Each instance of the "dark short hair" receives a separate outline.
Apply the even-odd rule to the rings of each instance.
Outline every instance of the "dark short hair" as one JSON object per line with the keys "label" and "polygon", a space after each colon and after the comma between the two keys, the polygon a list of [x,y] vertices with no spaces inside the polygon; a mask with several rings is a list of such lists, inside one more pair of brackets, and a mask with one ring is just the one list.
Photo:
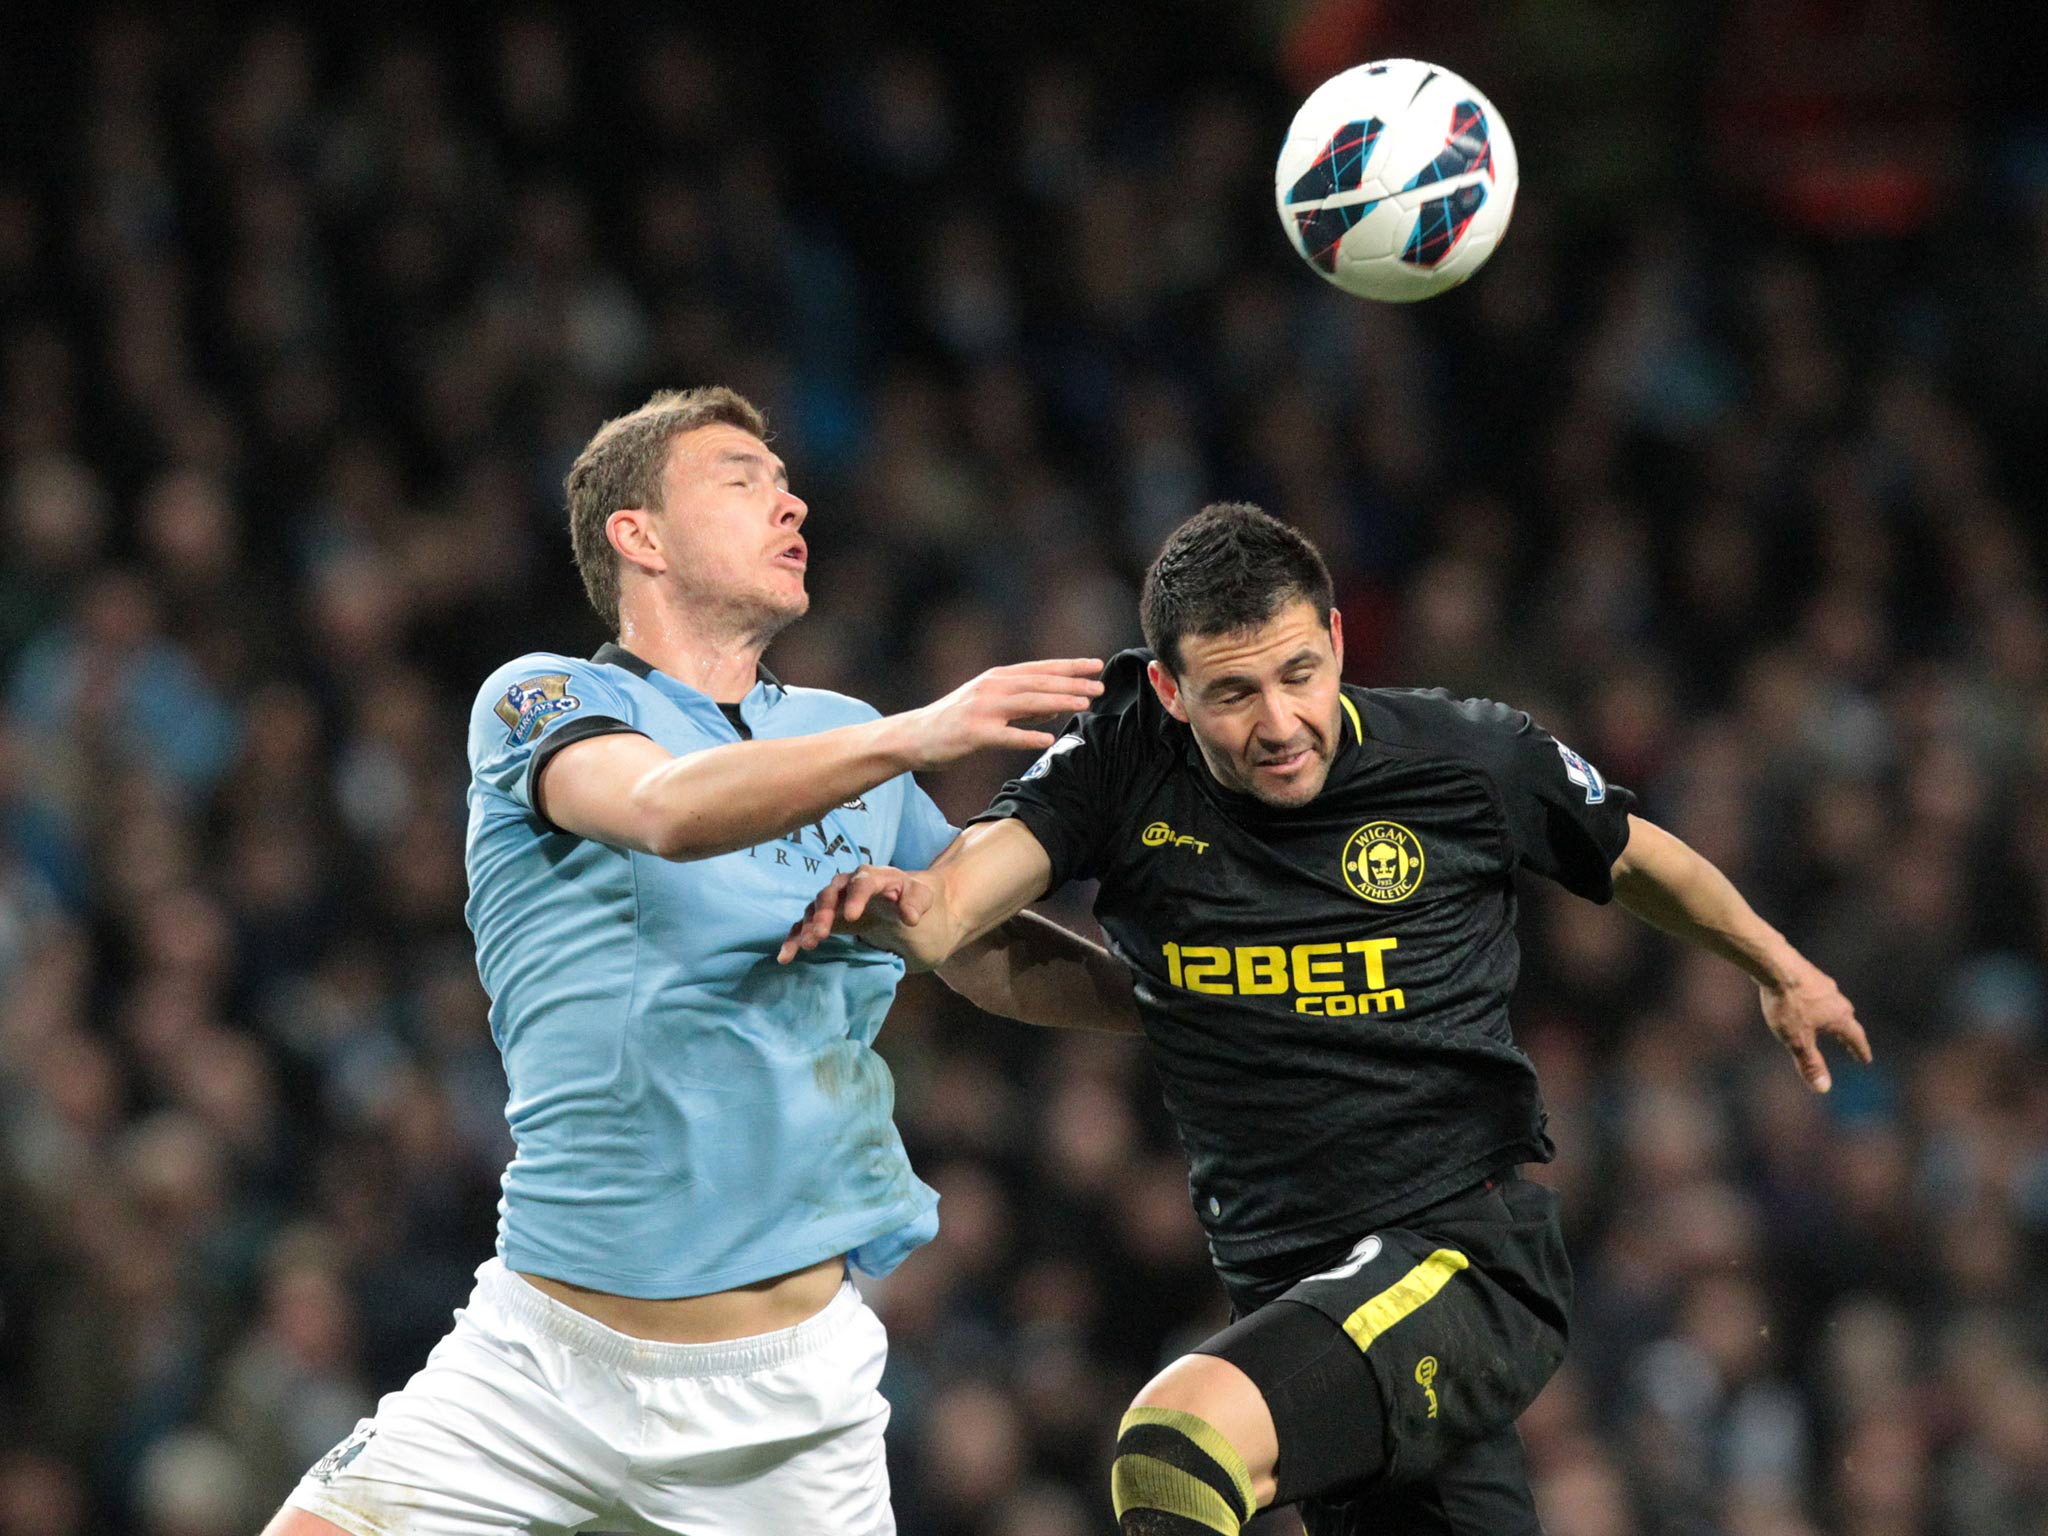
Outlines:
{"label": "dark short hair", "polygon": [[1332,582],[1320,553],[1308,537],[1249,503],[1221,503],[1207,506],[1173,532],[1146,574],[1140,598],[1140,618],[1146,642],[1161,662],[1177,676],[1182,666],[1182,637],[1237,634],[1257,628],[1290,602],[1305,600],[1326,617],[1333,603]]}
{"label": "dark short hair", "polygon": [[567,475],[566,490],[573,555],[593,607],[615,635],[618,631],[620,590],[618,559],[605,528],[613,511],[638,508],[661,509],[662,475],[673,439],[714,422],[734,426],[766,441],[768,429],[764,413],[738,393],[720,385],[683,391],[662,390],[632,412],[605,422],[578,456]]}

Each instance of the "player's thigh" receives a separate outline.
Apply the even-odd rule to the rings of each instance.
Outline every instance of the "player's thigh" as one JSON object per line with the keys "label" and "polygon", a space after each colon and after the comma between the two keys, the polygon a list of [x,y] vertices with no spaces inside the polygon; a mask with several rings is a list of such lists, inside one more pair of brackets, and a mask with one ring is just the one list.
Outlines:
{"label": "player's thigh", "polygon": [[288,1498],[288,1509],[313,1515],[356,1536],[503,1536],[507,1533],[566,1532],[588,1528],[609,1510],[610,1494],[626,1473],[625,1451],[636,1420],[631,1398],[605,1369],[542,1340],[498,1336],[474,1320],[474,1304],[406,1386],[382,1399],[375,1414],[313,1466]]}
{"label": "player's thigh", "polygon": [[1385,1459],[1381,1389],[1360,1352],[1342,1330],[1315,1308],[1283,1299],[1263,1307],[1202,1344],[1193,1358],[1215,1371],[1228,1372],[1244,1388],[1229,1399],[1239,1425],[1256,1409],[1253,1433],[1260,1458],[1253,1470],[1258,1503],[1293,1503],[1315,1493],[1359,1483],[1383,1472]]}
{"label": "player's thigh", "polygon": [[1313,1306],[1345,1333],[1371,1370],[1384,1408],[1389,1480],[1423,1479],[1462,1445],[1492,1438],[1510,1427],[1554,1373],[1564,1353],[1564,1310],[1544,1275],[1555,1233],[1520,1219],[1491,1193],[1452,1223],[1376,1232],[1353,1253],[1364,1257],[1292,1287],[1285,1299]]}
{"label": "player's thigh", "polygon": [[1300,1509],[1306,1536],[1385,1536],[1393,1531],[1405,1536],[1542,1536],[1519,1433],[1511,1427],[1482,1440],[1456,1448],[1427,1478],[1395,1484],[1377,1484],[1340,1496],[1305,1501]]}

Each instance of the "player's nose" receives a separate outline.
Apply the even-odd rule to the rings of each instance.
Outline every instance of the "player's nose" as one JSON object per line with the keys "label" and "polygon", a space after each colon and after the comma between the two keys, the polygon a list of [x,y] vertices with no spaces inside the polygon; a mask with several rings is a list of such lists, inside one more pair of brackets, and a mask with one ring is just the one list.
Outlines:
{"label": "player's nose", "polygon": [[793,530],[801,526],[808,514],[808,504],[786,487],[778,487],[776,506],[776,519],[779,526],[785,526]]}
{"label": "player's nose", "polygon": [[1298,734],[1298,720],[1284,696],[1276,691],[1270,691],[1262,695],[1254,727],[1257,738],[1264,744],[1276,748],[1295,740]]}

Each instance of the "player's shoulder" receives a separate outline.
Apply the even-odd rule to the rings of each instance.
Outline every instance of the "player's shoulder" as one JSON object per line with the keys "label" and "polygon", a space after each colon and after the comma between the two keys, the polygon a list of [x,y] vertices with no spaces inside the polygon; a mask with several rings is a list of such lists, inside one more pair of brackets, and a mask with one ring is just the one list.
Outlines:
{"label": "player's shoulder", "polygon": [[531,651],[504,662],[481,681],[469,710],[472,751],[487,751],[498,745],[517,747],[531,745],[559,718],[574,716],[631,718],[631,675],[626,670],[595,660],[546,651]]}
{"label": "player's shoulder", "polygon": [[475,701],[478,706],[494,706],[514,689],[562,687],[566,689],[579,684],[607,685],[617,690],[630,681],[630,674],[623,669],[586,658],[539,650],[524,653],[502,663],[486,676],[477,689]]}
{"label": "player's shoulder", "polygon": [[1148,648],[1138,647],[1122,651],[1109,658],[1101,675],[1103,693],[1096,699],[1089,712],[1092,717],[1152,725],[1167,716],[1149,679],[1149,667],[1155,656]]}
{"label": "player's shoulder", "polygon": [[1100,678],[1103,690],[1079,722],[1083,739],[1114,748],[1121,757],[1134,752],[1142,756],[1147,750],[1165,743],[1173,723],[1147,675],[1154,653],[1142,647],[1119,652],[1107,661]]}
{"label": "player's shoulder", "polygon": [[1368,739],[1381,743],[1490,767],[1532,728],[1531,717],[1521,709],[1489,698],[1459,697],[1444,688],[1368,688],[1347,686],[1345,693],[1359,710]]}
{"label": "player's shoulder", "polygon": [[487,690],[494,682],[538,673],[561,672],[572,674],[593,672],[599,669],[599,664],[587,658],[575,657],[563,653],[535,650],[511,658],[499,664],[488,676],[482,686]]}

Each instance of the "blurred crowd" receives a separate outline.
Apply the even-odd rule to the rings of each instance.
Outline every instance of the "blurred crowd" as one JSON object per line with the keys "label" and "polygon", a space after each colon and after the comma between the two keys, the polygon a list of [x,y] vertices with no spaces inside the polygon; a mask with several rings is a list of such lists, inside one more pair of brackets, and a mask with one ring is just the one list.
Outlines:
{"label": "blurred crowd", "polygon": [[[0,58],[0,1536],[243,1536],[439,1337],[493,1239],[504,1091],[462,916],[463,712],[484,673],[514,653],[600,642],[568,560],[560,479],[595,425],[663,385],[730,382],[766,405],[811,516],[813,612],[769,656],[780,676],[901,708],[999,661],[1133,644],[1135,579],[1165,531],[1209,498],[1253,499],[1316,537],[1335,571],[1355,682],[1442,685],[1527,707],[1725,869],[1857,1002],[1879,1057],[1814,1100],[1764,1032],[1744,978],[1603,909],[1530,885],[1517,1032],[1543,1072],[1580,1286],[1571,1360],[1522,1425],[1551,1536],[2040,1536],[2048,1524],[2048,618],[2041,488],[2048,465],[2048,138],[2040,119],[1972,96],[2004,58],[1907,0],[1808,6],[1523,1],[1447,19],[1392,3],[1047,4],[910,20],[889,6],[796,6],[662,23],[605,4],[390,30],[106,9]],[[904,1536],[1071,1536],[1108,1529],[1106,1462],[1127,1396],[1225,1316],[1142,1050],[990,1020],[913,979],[882,1034],[913,1159],[943,1195],[941,1237],[872,1291],[892,1333],[893,1475]],[[1271,212],[1271,156],[1299,95],[1343,63],[1405,52],[1478,79],[1517,130],[1525,176],[1514,228],[1470,288],[1412,310],[1345,300],[1294,259]],[[989,760],[930,781],[949,814],[971,816],[1017,763]]]}

